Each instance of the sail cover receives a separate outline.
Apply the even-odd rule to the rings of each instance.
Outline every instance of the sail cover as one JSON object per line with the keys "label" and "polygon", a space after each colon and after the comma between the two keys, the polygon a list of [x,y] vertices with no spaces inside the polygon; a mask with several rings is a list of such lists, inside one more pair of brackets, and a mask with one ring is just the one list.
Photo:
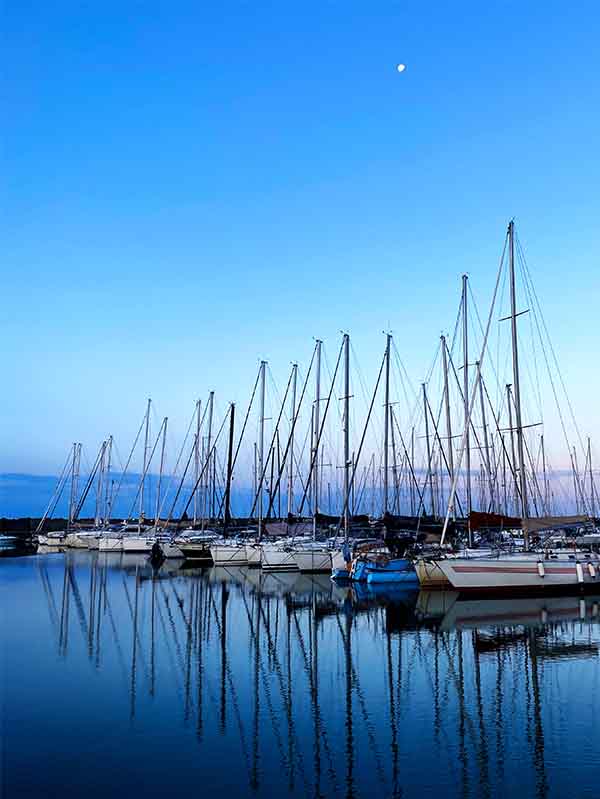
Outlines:
{"label": "sail cover", "polygon": [[512,517],[500,514],[472,511],[469,516],[470,530],[475,531],[481,529],[508,529],[521,528],[522,520],[520,517]]}
{"label": "sail cover", "polygon": [[585,515],[574,515],[570,516],[549,516],[534,518],[523,519],[523,528],[525,532],[531,533],[558,528],[575,526],[589,522],[589,517]]}

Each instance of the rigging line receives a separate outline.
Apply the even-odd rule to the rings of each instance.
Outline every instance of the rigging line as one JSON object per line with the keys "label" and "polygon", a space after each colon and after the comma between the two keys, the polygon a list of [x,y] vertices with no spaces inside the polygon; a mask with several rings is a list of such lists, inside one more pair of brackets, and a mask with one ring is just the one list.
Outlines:
{"label": "rigging line", "polygon": [[[309,366],[302,388],[301,394],[291,426],[290,433],[282,459],[275,487],[273,494],[270,498],[269,505],[267,511],[268,516],[272,510],[274,499],[280,488],[281,479],[284,472],[285,466],[298,419],[315,358],[318,344],[316,342],[312,355]],[[292,462],[292,470],[294,464]]]}
{"label": "rigging line", "polygon": [[260,366],[252,392],[248,408],[244,420],[232,463],[232,469],[231,467],[232,475],[234,470],[247,424],[252,408],[254,399],[260,378]]}
{"label": "rigging line", "polygon": [[145,424],[146,414],[144,415],[131,449],[124,469],[121,473],[117,487],[112,495],[108,516],[111,516],[113,507],[122,485],[124,478],[126,474],[136,447],[140,436]]}
{"label": "rigging line", "polygon": [[285,408],[285,404],[288,396],[294,373],[294,366],[292,368],[283,399],[280,405],[280,409],[275,428],[272,437],[271,443],[267,452],[262,473],[259,480],[256,493],[249,517],[253,517],[256,506],[261,493],[265,476],[269,468],[269,462],[272,452],[274,452],[278,430]]}
{"label": "rigging line", "polygon": [[481,372],[485,355],[492,317],[496,302],[499,283],[503,268],[506,251],[508,243],[508,231],[504,240],[504,245],[501,258],[493,295],[492,303],[485,332],[481,353],[476,372],[476,377],[472,390],[471,400],[468,406],[469,410],[468,419],[463,432],[461,447],[459,451],[459,456],[455,474],[452,484],[440,544],[443,546],[452,509],[455,497],[459,474],[469,429],[470,420],[472,415],[476,394],[481,376]]}
{"label": "rigging line", "polygon": [[343,520],[347,511],[350,495],[353,489],[356,470],[358,466],[368,426],[382,375],[385,362],[385,354],[384,354],[369,409],[362,435],[356,459],[354,460],[351,478],[349,482],[348,489],[337,528],[337,534],[339,534]]}
{"label": "rigging line", "polygon": [[[303,496],[299,509],[299,514],[302,515],[308,489],[308,487],[311,483],[311,479],[316,461],[318,457],[321,440],[328,412],[331,402],[332,395],[335,387],[335,380],[337,375],[341,359],[342,349],[341,347],[336,364],[333,377],[330,386],[330,390],[327,399],[322,421],[321,422],[316,443],[313,448],[313,454],[311,460],[310,467]],[[316,506],[313,511],[316,513]]]}
{"label": "rigging line", "polygon": [[76,507],[75,513],[73,515],[73,522],[76,521],[82,509],[92,485],[101,461],[104,444],[103,443],[96,458],[93,469],[89,475],[85,488]]}
{"label": "rigging line", "polygon": [[127,518],[131,518],[139,495],[141,490],[141,486],[148,473],[154,455],[161,436],[165,421],[163,420],[152,448],[150,456],[147,460],[146,467],[143,473],[134,499],[131,505]]}
{"label": "rigging line", "polygon": [[499,467],[503,451],[506,458],[514,483],[517,487],[519,499],[520,497],[520,490],[517,479],[515,466],[511,461],[505,442],[504,437],[501,433],[499,422],[499,417],[497,417],[493,408],[485,380],[481,377],[483,387],[494,422],[496,426],[496,431],[498,434],[499,443],[500,442],[503,449],[498,453],[498,457],[495,466],[495,471],[497,475],[496,469]]}
{"label": "rigging line", "polygon": [[[542,309],[529,268],[528,268],[523,249],[517,235],[517,252],[522,262],[524,273],[527,278],[526,284],[529,288],[531,295],[535,301],[550,350],[568,406],[572,422],[578,437],[581,450],[585,449],[568,392],[565,384],[559,364],[545,320]],[[537,317],[536,312],[533,317]]]}
{"label": "rigging line", "polygon": [[[226,413],[215,437],[214,442],[205,460],[205,462],[183,511],[181,515],[182,517],[186,514],[194,495],[200,484],[208,465],[210,464],[214,454],[216,452],[218,441],[231,412],[231,408],[230,407],[227,413]],[[192,450],[188,464],[188,468],[191,458]],[[169,522],[170,520],[170,514],[169,516]]]}
{"label": "rigging line", "polygon": [[[527,278],[527,283],[530,287],[531,292],[531,296],[535,299],[543,327],[563,391],[565,395],[570,412],[572,421],[582,450],[584,449],[581,436],[575,419],[573,410],[566,389],[554,350],[549,335],[537,296],[527,268],[525,260],[524,262]],[[553,379],[547,355],[546,348],[539,324],[538,315],[534,309],[534,318],[540,339],[547,370],[561,424],[561,426],[567,449],[570,453],[570,445],[562,411],[558,398],[554,379]],[[576,470],[574,470],[575,480],[579,484],[579,476]],[[579,485],[579,491],[581,492],[581,488]]]}
{"label": "rigging line", "polygon": [[[426,396],[425,398],[430,417],[434,426],[435,438],[436,436],[439,446],[439,450],[443,458],[445,467],[449,477],[452,477],[449,465],[442,444],[438,429],[441,413],[441,407],[438,417],[437,424],[434,417],[428,397]],[[432,449],[432,457],[429,464],[425,485],[429,476],[431,465],[431,460],[433,460],[433,447]],[[463,515],[462,507],[459,499],[457,498],[460,514]],[[451,442],[448,443],[451,447]],[[490,475],[490,480],[492,479]]]}
{"label": "rigging line", "polygon": [[[159,510],[159,519],[162,515],[162,511],[169,495],[174,481],[177,475],[177,471],[182,457],[185,450],[185,446],[198,412],[198,405],[196,404],[192,415],[172,473],[167,485]],[[199,432],[194,434],[194,447],[191,449],[193,453],[196,443],[196,439],[200,440],[199,437],[203,427],[204,421],[208,408],[208,403],[205,402],[204,411],[201,417],[200,422],[197,426]]]}

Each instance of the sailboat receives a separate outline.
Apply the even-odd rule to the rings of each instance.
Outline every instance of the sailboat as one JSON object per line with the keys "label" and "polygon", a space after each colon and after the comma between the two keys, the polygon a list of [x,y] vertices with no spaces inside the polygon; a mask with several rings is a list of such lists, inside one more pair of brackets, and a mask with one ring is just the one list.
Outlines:
{"label": "sailboat", "polygon": [[[515,240],[514,222],[510,220],[507,235],[511,313],[509,317],[511,324],[512,360],[514,389],[513,393],[516,427],[509,430],[516,433],[518,461],[515,465],[515,486],[521,513],[521,525],[523,530],[524,552],[498,552],[475,557],[454,556],[435,559],[430,573],[435,579],[439,570],[454,589],[461,591],[501,592],[525,590],[546,591],[584,588],[600,583],[600,553],[575,548],[571,550],[543,548],[539,551],[532,551],[529,545],[532,531],[550,530],[562,520],[555,518],[530,519],[521,403],[517,317],[515,266]],[[481,381],[481,369],[503,264],[501,263],[480,359],[472,392],[469,413],[465,423],[460,458],[465,450],[474,398]],[[442,539],[443,545],[455,494],[458,471],[453,481]],[[572,517],[563,517],[562,522],[572,521]],[[420,569],[428,575],[424,565]]]}

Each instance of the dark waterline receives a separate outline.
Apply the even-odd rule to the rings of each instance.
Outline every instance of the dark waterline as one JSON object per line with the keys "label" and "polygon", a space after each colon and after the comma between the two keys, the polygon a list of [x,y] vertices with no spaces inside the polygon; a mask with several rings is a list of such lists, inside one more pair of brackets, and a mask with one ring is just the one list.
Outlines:
{"label": "dark waterline", "polygon": [[386,797],[599,797],[600,623],[597,597],[464,601],[451,594],[376,593],[333,586],[328,576],[266,575],[245,569],[188,569],[169,562],[154,575],[144,556],[78,552],[1,559],[3,797],[15,797],[201,796]]}

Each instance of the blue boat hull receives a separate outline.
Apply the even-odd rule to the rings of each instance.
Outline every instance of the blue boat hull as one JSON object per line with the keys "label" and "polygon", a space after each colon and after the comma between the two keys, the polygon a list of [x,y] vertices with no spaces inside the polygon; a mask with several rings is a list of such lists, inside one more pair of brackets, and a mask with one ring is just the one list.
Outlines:
{"label": "blue boat hull", "polygon": [[[353,564],[351,579],[355,581],[380,582],[392,582],[405,581],[401,575],[412,573],[417,580],[411,560],[395,558],[383,563],[366,560],[359,560]],[[376,578],[372,580],[373,575],[389,575],[386,579],[380,580]],[[391,580],[390,575],[394,575]]]}
{"label": "blue boat hull", "polygon": [[414,569],[401,570],[403,571],[381,570],[371,571],[367,574],[366,581],[368,585],[387,583],[418,585],[418,577]]}

